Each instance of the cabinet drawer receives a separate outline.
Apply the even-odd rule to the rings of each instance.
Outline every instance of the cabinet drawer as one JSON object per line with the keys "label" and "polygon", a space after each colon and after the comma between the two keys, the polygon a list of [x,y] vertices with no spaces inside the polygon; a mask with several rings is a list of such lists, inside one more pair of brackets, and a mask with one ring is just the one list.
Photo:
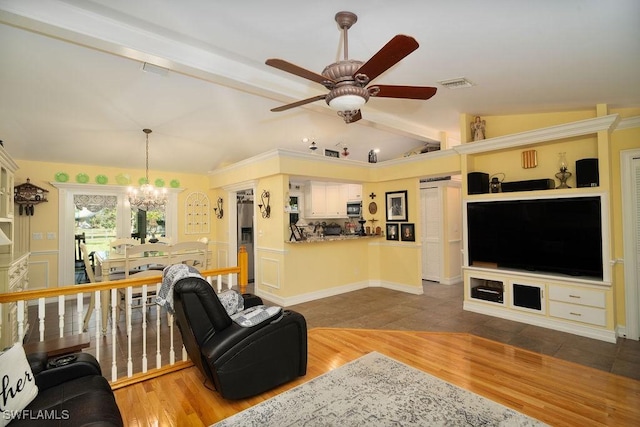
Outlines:
{"label": "cabinet drawer", "polygon": [[566,302],[568,303],[603,308],[606,306],[606,301],[604,292],[593,290],[565,287],[550,285],[549,288],[549,300]]}
{"label": "cabinet drawer", "polygon": [[550,301],[549,304],[550,315],[554,317],[582,322],[600,326],[606,326],[606,313],[604,309],[597,308],[555,301]]}

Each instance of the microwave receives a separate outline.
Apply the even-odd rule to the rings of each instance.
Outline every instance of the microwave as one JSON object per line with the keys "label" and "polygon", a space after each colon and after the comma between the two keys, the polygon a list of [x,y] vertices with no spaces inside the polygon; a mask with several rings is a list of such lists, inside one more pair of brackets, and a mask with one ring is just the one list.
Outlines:
{"label": "microwave", "polygon": [[360,201],[354,202],[356,201],[352,202],[347,202],[347,207],[346,211],[348,217],[359,217],[361,216],[362,204]]}

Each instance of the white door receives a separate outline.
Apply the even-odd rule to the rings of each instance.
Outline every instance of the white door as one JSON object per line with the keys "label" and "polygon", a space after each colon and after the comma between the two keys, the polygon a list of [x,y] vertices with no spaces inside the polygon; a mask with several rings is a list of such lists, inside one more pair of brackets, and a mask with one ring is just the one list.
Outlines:
{"label": "white door", "polygon": [[422,254],[422,275],[423,280],[440,281],[441,275],[442,249],[442,207],[440,189],[433,187],[420,190],[421,198],[422,227],[421,225],[422,234],[421,239],[423,247]]}
{"label": "white door", "polygon": [[640,150],[626,150],[621,152],[622,198],[623,216],[624,276],[625,280],[626,334],[627,339],[640,340]]}

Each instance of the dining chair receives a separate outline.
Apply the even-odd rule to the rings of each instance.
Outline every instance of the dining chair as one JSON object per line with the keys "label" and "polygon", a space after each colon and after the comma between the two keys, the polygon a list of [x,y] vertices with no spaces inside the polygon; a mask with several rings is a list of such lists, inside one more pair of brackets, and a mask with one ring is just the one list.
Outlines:
{"label": "dining chair", "polygon": [[[110,251],[114,251],[118,254],[125,254],[126,249],[132,247],[140,245],[141,243],[139,239],[131,238],[117,238],[109,242],[109,247]],[[123,274],[125,271],[118,268],[112,268],[109,273],[111,278],[113,274]],[[115,278],[120,278],[119,276]]]}
{"label": "dining chair", "polygon": [[[152,243],[147,243],[134,246],[127,247],[125,251],[125,268],[124,272],[125,278],[154,277],[159,277],[161,280],[162,270],[168,263],[159,263],[157,257],[151,256],[155,253],[159,253],[167,250],[167,246],[162,244]],[[131,301],[127,297],[126,288],[122,288],[118,289],[119,296],[118,311],[118,320],[123,309],[125,313],[126,324],[129,324],[129,317],[130,309],[142,307],[143,290],[141,286],[132,288]],[[153,304],[153,300],[156,294],[156,288],[148,289],[146,297],[148,308]],[[165,259],[170,259],[170,256]]]}
{"label": "dining chair", "polygon": [[114,250],[118,253],[124,253],[126,248],[134,246],[140,245],[141,243],[139,239],[131,238],[117,238],[109,242],[109,246],[110,250]]}
{"label": "dining chair", "polygon": [[198,241],[189,241],[187,242],[182,242],[172,245],[171,248],[169,258],[169,265],[181,263],[189,265],[201,270],[207,269],[208,248],[208,244]]}
{"label": "dining chair", "polygon": [[[101,281],[101,277],[96,277],[95,272],[91,263],[89,256],[88,250],[84,242],[80,242],[79,247],[83,261],[84,261],[86,275],[90,283],[96,283]],[[88,308],[86,313],[84,317],[83,327],[83,331],[87,331],[89,322],[92,316],[95,306],[95,292],[91,292],[90,300]]]}

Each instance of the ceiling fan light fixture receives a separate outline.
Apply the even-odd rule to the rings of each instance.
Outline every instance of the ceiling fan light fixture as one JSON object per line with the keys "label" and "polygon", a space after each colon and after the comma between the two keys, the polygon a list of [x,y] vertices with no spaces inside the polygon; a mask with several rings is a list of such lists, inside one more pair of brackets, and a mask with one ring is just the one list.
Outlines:
{"label": "ceiling fan light fixture", "polygon": [[343,85],[333,89],[326,97],[326,103],[333,109],[339,112],[354,112],[359,110],[369,100],[369,92],[364,88],[357,86]]}
{"label": "ceiling fan light fixture", "polygon": [[359,110],[366,102],[366,100],[360,96],[356,95],[345,95],[332,99],[329,103],[330,107],[337,111],[352,111]]}

